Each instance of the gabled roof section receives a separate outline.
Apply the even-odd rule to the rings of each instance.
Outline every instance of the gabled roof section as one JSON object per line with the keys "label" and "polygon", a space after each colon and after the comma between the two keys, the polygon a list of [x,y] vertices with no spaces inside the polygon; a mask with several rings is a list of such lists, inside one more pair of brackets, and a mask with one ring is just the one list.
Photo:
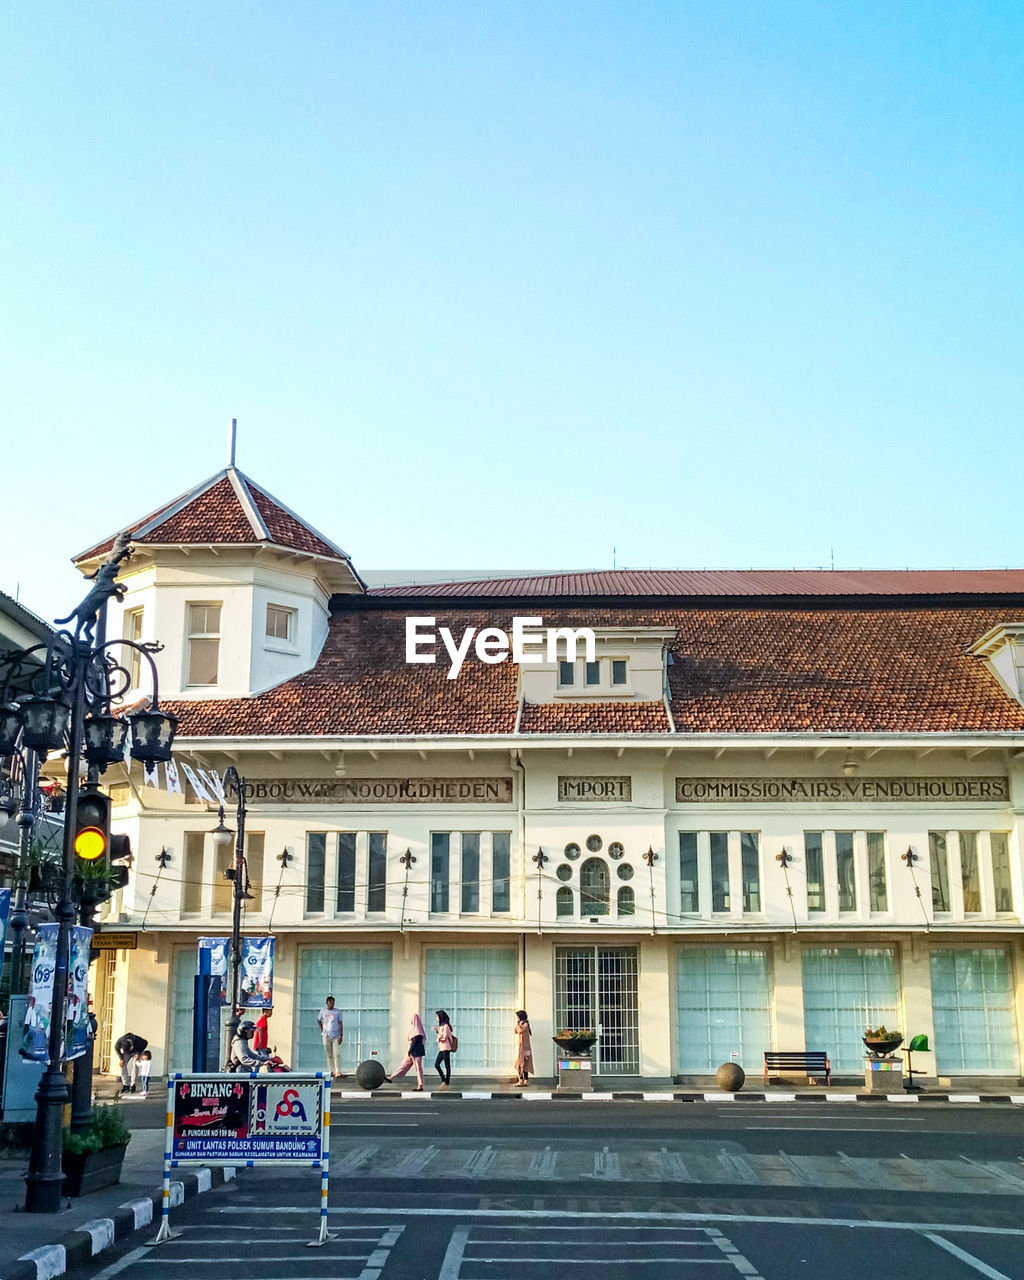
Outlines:
{"label": "gabled roof section", "polygon": [[[263,488],[232,466],[217,473],[127,528],[133,541],[152,546],[190,544],[213,545],[256,545],[263,543],[299,553],[345,562],[351,567],[350,557]],[[114,544],[112,537],[73,558],[76,564],[104,556]]]}

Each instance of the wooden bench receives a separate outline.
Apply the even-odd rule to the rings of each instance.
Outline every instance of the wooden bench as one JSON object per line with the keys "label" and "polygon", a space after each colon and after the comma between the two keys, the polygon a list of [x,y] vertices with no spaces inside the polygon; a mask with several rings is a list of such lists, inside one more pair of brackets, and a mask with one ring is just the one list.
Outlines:
{"label": "wooden bench", "polygon": [[764,1051],[764,1080],[767,1085],[770,1072],[801,1072],[809,1076],[824,1074],[826,1083],[830,1084],[830,1064],[827,1054],[823,1051],[784,1052],[779,1051]]}

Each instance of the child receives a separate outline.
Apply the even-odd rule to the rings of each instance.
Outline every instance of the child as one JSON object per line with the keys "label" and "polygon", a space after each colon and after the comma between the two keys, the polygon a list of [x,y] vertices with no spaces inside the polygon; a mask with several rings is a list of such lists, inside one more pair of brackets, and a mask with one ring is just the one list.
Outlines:
{"label": "child", "polygon": [[152,1053],[147,1049],[140,1055],[138,1063],[138,1084],[142,1098],[146,1098],[148,1094],[152,1065]]}

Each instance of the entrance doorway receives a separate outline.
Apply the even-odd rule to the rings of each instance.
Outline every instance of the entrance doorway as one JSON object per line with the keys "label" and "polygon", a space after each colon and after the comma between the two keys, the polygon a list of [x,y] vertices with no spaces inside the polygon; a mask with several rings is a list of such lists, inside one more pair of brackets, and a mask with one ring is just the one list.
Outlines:
{"label": "entrance doorway", "polygon": [[639,1073],[637,986],[638,966],[636,947],[555,947],[555,1028],[593,1028],[599,1035],[593,1052],[596,1073],[603,1075],[635,1075]]}

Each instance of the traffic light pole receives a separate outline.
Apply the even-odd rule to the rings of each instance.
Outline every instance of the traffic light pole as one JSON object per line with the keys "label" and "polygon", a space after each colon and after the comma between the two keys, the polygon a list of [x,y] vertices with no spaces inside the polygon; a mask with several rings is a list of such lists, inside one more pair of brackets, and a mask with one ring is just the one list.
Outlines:
{"label": "traffic light pole", "polygon": [[85,671],[92,654],[92,643],[76,637],[74,644],[74,673],[68,756],[68,776],[59,901],[56,912],[58,927],[48,1042],[48,1062],[35,1096],[37,1108],[26,1188],[25,1211],[31,1213],[55,1213],[60,1210],[64,1175],[61,1165],[63,1108],[69,1099],[64,1072],[64,1040],[71,937],[76,911],[71,895],[71,872],[79,789],[79,776],[85,705]]}

